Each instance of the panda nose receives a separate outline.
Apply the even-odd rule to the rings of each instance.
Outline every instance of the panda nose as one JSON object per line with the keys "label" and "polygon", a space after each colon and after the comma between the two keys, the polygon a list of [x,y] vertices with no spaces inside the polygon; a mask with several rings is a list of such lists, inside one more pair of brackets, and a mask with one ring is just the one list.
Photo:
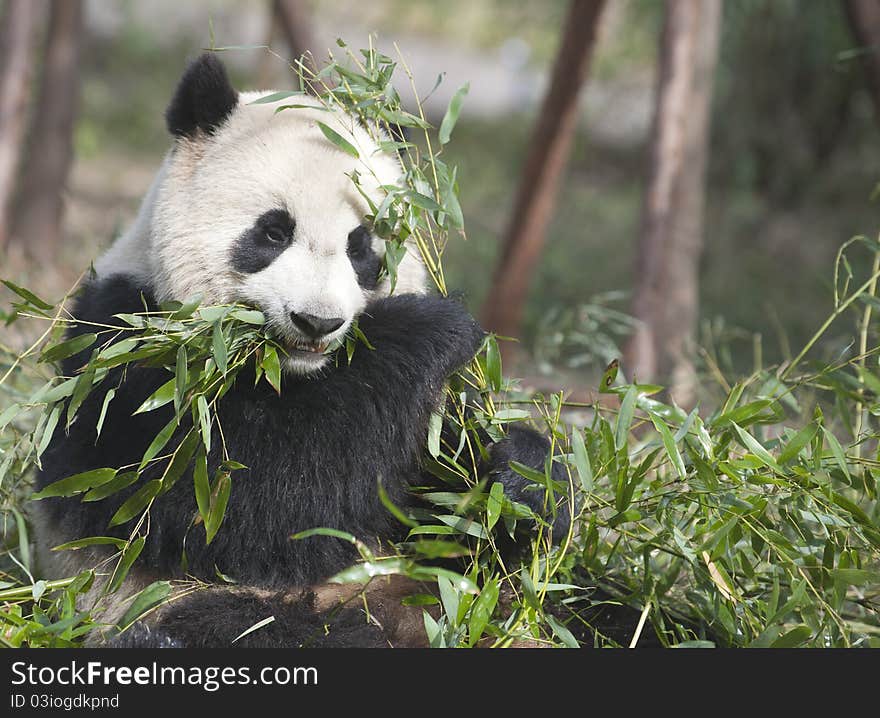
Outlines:
{"label": "panda nose", "polygon": [[303,334],[313,340],[317,340],[337,330],[344,324],[345,320],[337,317],[329,318],[325,318],[306,313],[291,312],[290,317],[292,324]]}

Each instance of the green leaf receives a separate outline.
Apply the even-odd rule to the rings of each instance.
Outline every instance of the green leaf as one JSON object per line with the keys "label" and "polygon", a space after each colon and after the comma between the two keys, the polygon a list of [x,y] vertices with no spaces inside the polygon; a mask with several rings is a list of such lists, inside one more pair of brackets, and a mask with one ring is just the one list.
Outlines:
{"label": "green leaf", "polygon": [[115,388],[111,388],[105,394],[96,427],[96,439],[100,437],[108,409],[109,405],[115,396],[116,391]]}
{"label": "green leaf", "polygon": [[406,196],[412,204],[422,209],[432,212],[439,212],[444,209],[432,198],[420,193],[414,191],[406,192]]}
{"label": "green leaf", "polygon": [[594,479],[592,469],[583,436],[577,428],[573,426],[571,437],[571,443],[575,465],[580,481],[581,485],[585,493],[589,494],[593,491]]}
{"label": "green leaf", "polygon": [[158,581],[151,584],[137,594],[118,625],[123,630],[132,624],[149,610],[165,601],[171,592],[171,584],[167,581]]}
{"label": "green leaf", "polygon": [[214,306],[199,307],[199,315],[204,321],[213,325],[220,320],[227,316],[232,311],[232,307],[225,305],[214,305]]}
{"label": "green leaf", "polygon": [[838,465],[841,469],[848,480],[851,479],[845,453],[840,443],[834,434],[828,430],[823,425],[822,430],[828,442],[834,457]]}
{"label": "green leaf", "polygon": [[280,363],[277,351],[275,347],[266,345],[265,354],[261,364],[268,382],[275,389],[276,393],[281,394],[281,372]]}
{"label": "green leaf", "polygon": [[651,418],[654,425],[661,437],[666,452],[669,457],[678,476],[683,479],[686,477],[686,470],[684,462],[671,433],[666,424],[651,413]]}
{"label": "green leaf", "polygon": [[536,592],[533,581],[526,567],[522,567],[520,574],[520,583],[527,606],[528,605],[537,611],[541,611],[541,605]]}
{"label": "green leaf", "polygon": [[163,384],[146,399],[136,410],[134,414],[146,413],[154,410],[166,405],[174,400],[176,383],[175,377]]}
{"label": "green leaf", "polygon": [[455,589],[451,580],[445,576],[437,576],[437,582],[442,606],[450,622],[455,623],[458,614],[459,602],[459,597]]}
{"label": "green leaf", "polygon": [[407,548],[412,548],[416,553],[429,559],[444,558],[452,558],[469,555],[470,551],[468,548],[454,541],[448,541],[424,539],[407,544]]}
{"label": "green leaf", "polygon": [[443,417],[441,413],[435,411],[431,413],[429,420],[427,446],[429,454],[435,458],[439,457],[440,451],[440,441],[443,423]]}
{"label": "green leaf", "polygon": [[193,475],[194,481],[194,490],[199,514],[204,522],[206,521],[209,513],[211,496],[210,485],[208,477],[207,458],[204,451],[200,451],[196,459]]}
{"label": "green leaf", "polygon": [[496,579],[492,579],[484,585],[471,609],[469,624],[469,646],[475,645],[481,636],[493,613],[499,597],[499,587]]}
{"label": "green leaf", "polygon": [[502,482],[496,481],[491,487],[487,501],[487,527],[490,531],[497,522],[501,514],[504,497],[504,488]]}
{"label": "green leaf", "polygon": [[331,128],[322,122],[318,121],[316,123],[326,138],[344,152],[349,155],[357,159],[359,158],[359,152],[353,145]]}
{"label": "green leaf", "polygon": [[181,344],[178,348],[176,358],[174,403],[175,411],[178,415],[184,402],[188,376],[187,365],[187,351],[185,345]]}
{"label": "green leaf", "polygon": [[735,423],[731,422],[731,424],[739,436],[744,446],[762,462],[766,466],[777,473],[783,474],[784,471],[765,447],[760,444],[754,437]]}
{"label": "green leaf", "polygon": [[7,280],[2,280],[3,285],[35,307],[47,311],[53,309],[54,306],[43,300],[32,292],[13,283]]}
{"label": "green leaf", "polygon": [[799,455],[802,450],[812,441],[819,429],[817,422],[812,422],[794,435],[779,454],[777,460],[780,465],[784,465]]}
{"label": "green leaf", "polygon": [[165,446],[169,442],[177,427],[177,422],[174,418],[157,434],[144,454],[138,469],[140,471],[153,459],[154,459]]}
{"label": "green leaf", "polygon": [[270,104],[293,97],[303,97],[303,93],[294,91],[281,91],[275,92],[260,97],[247,104]]}
{"label": "green leaf", "polygon": [[261,325],[265,324],[265,315],[261,312],[257,310],[243,309],[236,309],[230,312],[230,315],[236,319],[243,322],[254,325]]}
{"label": "green leaf", "polygon": [[109,523],[110,527],[116,526],[125,523],[141,513],[159,493],[162,483],[160,479],[156,479],[148,482],[137,491],[123,503],[111,519]]}
{"label": "green leaf", "polygon": [[294,540],[300,540],[316,536],[327,536],[341,539],[353,544],[358,544],[358,539],[350,533],[335,529],[321,527],[306,530],[290,536]]}
{"label": "green leaf", "polygon": [[615,445],[618,450],[626,445],[634,414],[638,392],[636,386],[630,386],[628,389],[620,406],[617,420],[615,436]]}
{"label": "green leaf", "polygon": [[0,414],[0,431],[11,421],[16,417],[21,410],[21,405],[14,403]]}
{"label": "green leaf", "polygon": [[110,468],[100,468],[77,474],[52,483],[31,496],[31,500],[39,500],[50,497],[72,496],[107,483],[114,479],[118,470]]}
{"label": "green leaf", "polygon": [[37,447],[37,456],[40,457],[44,453],[52,439],[60,417],[62,409],[61,405],[55,406],[50,414],[42,431],[43,432]]}
{"label": "green leaf", "polygon": [[771,644],[771,648],[792,648],[797,647],[805,643],[812,637],[813,633],[812,629],[805,625],[799,625],[784,634],[778,638]]}
{"label": "green leaf", "polygon": [[460,114],[464,98],[468,94],[469,88],[469,83],[466,83],[454,93],[441,123],[438,135],[440,143],[444,145],[448,143],[452,132]]}
{"label": "green leaf", "polygon": [[175,451],[162,477],[162,493],[167,492],[182,475],[188,466],[199,443],[199,434],[195,429],[191,429]]}
{"label": "green leaf", "polygon": [[495,335],[491,335],[487,338],[486,351],[486,378],[490,388],[495,392],[500,392],[503,384],[501,355]]}
{"label": "green leaf", "polygon": [[481,525],[471,520],[459,516],[451,515],[442,515],[436,517],[437,519],[458,531],[465,534],[473,536],[477,538],[487,538],[488,536]]}
{"label": "green leaf", "polygon": [[435,648],[442,647],[444,644],[442,632],[439,625],[427,611],[423,611],[423,620],[430,647]]}
{"label": "green leaf", "polygon": [[65,359],[78,353],[93,345],[97,340],[97,334],[91,333],[80,335],[47,348],[42,353],[39,359],[40,362],[56,362]]}
{"label": "green leaf", "polygon": [[210,451],[211,443],[211,419],[206,398],[203,394],[199,394],[196,400],[196,404],[202,440],[206,451]]}
{"label": "green leaf", "polygon": [[127,547],[123,550],[123,554],[117,566],[108,589],[108,593],[113,593],[120,587],[127,576],[131,567],[137,559],[142,551],[145,543],[145,537],[140,536]]}
{"label": "green leaf", "polygon": [[363,561],[341,571],[327,580],[331,583],[365,583],[376,576],[397,575],[405,575],[410,567],[411,563],[403,559],[395,557]]}
{"label": "green leaf", "polygon": [[440,602],[435,596],[428,594],[415,594],[406,597],[401,601],[401,605],[408,606],[417,606],[436,605]]}
{"label": "green leaf", "polygon": [[618,374],[619,368],[619,361],[615,358],[606,368],[600,381],[599,389],[600,393],[609,393],[612,389]]}
{"label": "green leaf", "polygon": [[118,475],[110,481],[88,491],[81,499],[82,502],[91,502],[101,500],[112,495],[136,482],[140,475],[134,471],[129,471]]}
{"label": "green leaf", "polygon": [[231,491],[231,478],[229,473],[221,472],[215,480],[215,484],[212,493],[210,506],[207,517],[204,522],[206,533],[206,544],[210,544],[216,534],[222,525]]}
{"label": "green leaf", "polygon": [[388,272],[390,283],[390,291],[392,294],[396,286],[397,276],[397,269],[400,263],[406,255],[406,247],[402,242],[388,241],[386,243],[384,261],[385,267]]}
{"label": "green leaf", "polygon": [[580,646],[571,632],[562,624],[549,613],[545,614],[545,618],[556,636],[567,648],[580,648]]}
{"label": "green leaf", "polygon": [[228,363],[228,356],[226,344],[223,334],[220,320],[214,324],[212,336],[212,355],[217,366],[221,373],[225,376],[227,371]]}
{"label": "green leaf", "polygon": [[77,412],[85,399],[92,390],[96,372],[96,366],[90,363],[82,374],[78,377],[70,400],[67,407],[67,412],[66,425],[68,430],[75,417]]}

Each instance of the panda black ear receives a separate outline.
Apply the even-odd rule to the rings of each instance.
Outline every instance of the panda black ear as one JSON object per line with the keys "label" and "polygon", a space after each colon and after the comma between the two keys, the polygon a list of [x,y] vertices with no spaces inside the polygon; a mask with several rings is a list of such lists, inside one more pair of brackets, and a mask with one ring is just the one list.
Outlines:
{"label": "panda black ear", "polygon": [[180,81],[165,115],[168,129],[176,137],[192,136],[201,131],[210,134],[229,116],[238,103],[238,94],[230,84],[224,65],[213,53],[205,53],[189,64]]}

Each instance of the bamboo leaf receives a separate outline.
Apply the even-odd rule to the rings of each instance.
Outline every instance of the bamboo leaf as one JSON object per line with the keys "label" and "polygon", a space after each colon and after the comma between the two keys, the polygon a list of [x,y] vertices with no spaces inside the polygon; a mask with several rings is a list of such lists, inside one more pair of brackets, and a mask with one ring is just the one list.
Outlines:
{"label": "bamboo leaf", "polygon": [[158,581],[151,584],[137,594],[118,625],[123,630],[128,627],[152,608],[160,604],[166,600],[171,593],[171,584],[167,581]]}
{"label": "bamboo leaf", "polygon": [[231,478],[229,473],[225,472],[221,472],[215,480],[215,484],[212,493],[209,511],[204,523],[206,532],[206,544],[210,544],[222,525],[231,491]]}
{"label": "bamboo leaf", "polygon": [[31,500],[39,500],[50,497],[72,496],[107,483],[114,479],[117,473],[117,469],[107,468],[100,468],[76,474],[52,483],[31,496]]}
{"label": "bamboo leaf", "polygon": [[334,130],[322,122],[318,121],[316,123],[326,138],[345,153],[357,159],[359,158],[359,152],[351,143]]}
{"label": "bamboo leaf", "polygon": [[172,378],[163,384],[157,389],[135,410],[134,414],[146,413],[154,410],[166,405],[174,400],[176,383],[176,379]]}
{"label": "bamboo leaf", "polygon": [[162,483],[160,479],[156,479],[148,482],[137,491],[123,503],[111,519],[109,523],[110,528],[127,522],[142,512],[158,494],[161,489]]}
{"label": "bamboo leaf", "polygon": [[480,638],[496,607],[499,595],[499,586],[496,580],[492,579],[485,584],[480,592],[471,609],[469,624],[469,645],[473,647]]}
{"label": "bamboo leaf", "polygon": [[454,93],[441,123],[438,135],[440,143],[444,145],[448,143],[450,139],[452,131],[459,117],[465,96],[469,93],[469,83],[466,83]]}
{"label": "bamboo leaf", "polygon": [[108,589],[108,593],[113,593],[121,586],[128,574],[132,566],[139,556],[143,549],[145,542],[145,538],[141,536],[133,541],[128,547],[123,550],[123,554],[117,566]]}
{"label": "bamboo leaf", "polygon": [[70,357],[86,349],[94,344],[97,339],[97,334],[90,333],[80,335],[47,348],[42,353],[39,360],[41,362],[57,362]]}

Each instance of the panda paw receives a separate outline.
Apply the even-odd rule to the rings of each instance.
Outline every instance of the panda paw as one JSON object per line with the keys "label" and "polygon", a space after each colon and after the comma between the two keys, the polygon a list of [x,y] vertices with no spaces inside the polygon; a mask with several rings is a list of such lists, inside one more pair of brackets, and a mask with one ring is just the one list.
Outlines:
{"label": "panda paw", "polygon": [[359,320],[360,329],[377,350],[377,354],[397,354],[413,359],[427,375],[435,375],[442,381],[473,358],[487,335],[458,299],[429,295],[401,294],[380,299],[367,306]]}
{"label": "panda paw", "polygon": [[[545,500],[546,489],[536,488],[535,483],[522,476],[510,467],[510,462],[514,461],[539,471],[544,472],[545,459],[551,450],[550,442],[543,436],[530,428],[515,426],[510,428],[508,436],[490,446],[489,453],[488,471],[490,485],[498,481],[503,485],[505,494],[509,499],[526,505],[537,515],[542,517],[552,528],[552,538],[554,542],[561,541],[568,532],[571,521],[571,508],[568,494],[555,494],[555,507]],[[567,485],[569,479],[565,468],[560,463],[552,462],[551,477],[555,482]]]}

